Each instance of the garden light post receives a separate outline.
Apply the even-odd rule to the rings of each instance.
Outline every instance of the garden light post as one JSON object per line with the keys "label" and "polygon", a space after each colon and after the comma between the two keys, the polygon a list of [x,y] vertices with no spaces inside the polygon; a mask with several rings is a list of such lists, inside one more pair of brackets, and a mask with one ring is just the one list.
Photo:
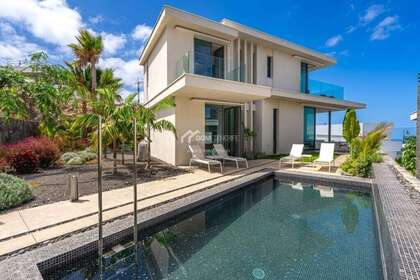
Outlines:
{"label": "garden light post", "polygon": [[133,240],[135,245],[137,245],[138,239],[138,234],[137,213],[137,170],[136,166],[137,146],[137,127],[136,120],[135,117],[133,121],[134,131],[134,137],[133,142],[134,146],[133,153],[133,165],[134,169],[133,180],[133,208],[134,206],[133,213],[133,224],[134,222],[133,229]]}
{"label": "garden light post", "polygon": [[102,116],[99,116],[98,122],[97,141],[97,169],[98,175],[97,173],[98,195],[98,252],[100,260],[101,267],[101,271],[102,271],[102,267],[103,245],[103,239],[102,216],[103,212],[102,205]]}

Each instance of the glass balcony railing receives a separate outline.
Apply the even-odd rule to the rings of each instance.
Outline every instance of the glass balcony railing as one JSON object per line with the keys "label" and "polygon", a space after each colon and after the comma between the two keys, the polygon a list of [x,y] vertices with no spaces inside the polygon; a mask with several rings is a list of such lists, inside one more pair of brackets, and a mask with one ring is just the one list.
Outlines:
{"label": "glass balcony railing", "polygon": [[336,85],[319,81],[315,80],[309,80],[308,88],[309,88],[308,93],[312,95],[325,97],[334,98],[340,100],[344,100],[344,88]]}
{"label": "glass balcony railing", "polygon": [[178,59],[176,63],[176,76],[179,77],[185,73],[195,74],[210,77],[228,80],[244,82],[244,66],[238,67],[230,71],[226,71],[226,60],[221,57],[213,56],[197,52],[188,52]]}

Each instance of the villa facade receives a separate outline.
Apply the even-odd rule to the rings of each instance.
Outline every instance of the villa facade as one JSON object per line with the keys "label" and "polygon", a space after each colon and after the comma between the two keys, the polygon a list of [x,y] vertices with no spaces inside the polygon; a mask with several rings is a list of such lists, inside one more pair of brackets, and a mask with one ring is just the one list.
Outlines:
{"label": "villa facade", "polygon": [[[152,107],[168,97],[174,98],[176,106],[159,112],[157,117],[173,122],[177,131],[176,136],[169,132],[152,132],[151,156],[175,165],[184,165],[189,161],[188,144],[192,142],[199,143],[210,154],[213,143],[223,143],[232,155],[240,155],[248,151],[269,154],[288,153],[293,143],[304,143],[308,149],[315,147],[316,113],[328,112],[331,120],[331,112],[345,110],[349,108],[361,109],[366,107],[361,103],[344,100],[343,88],[310,79],[310,72],[336,64],[335,59],[320,53],[226,19],[218,22],[170,7],[164,6],[140,58],[140,63],[144,68],[144,84],[145,106]],[[245,130],[256,132],[254,137],[245,138]]]}

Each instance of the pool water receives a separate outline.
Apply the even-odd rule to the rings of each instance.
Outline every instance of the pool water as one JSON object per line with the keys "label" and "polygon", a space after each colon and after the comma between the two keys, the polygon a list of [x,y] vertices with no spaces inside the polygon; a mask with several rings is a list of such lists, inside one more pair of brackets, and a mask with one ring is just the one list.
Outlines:
{"label": "pool water", "polygon": [[55,274],[44,276],[49,279],[135,279],[271,279],[382,279],[373,209],[370,194],[331,188],[324,186],[295,183],[287,183],[269,178],[200,208],[182,218],[169,222],[144,238],[137,251],[130,248],[104,262],[105,269],[99,274],[97,260],[87,260],[68,270],[58,270]]}

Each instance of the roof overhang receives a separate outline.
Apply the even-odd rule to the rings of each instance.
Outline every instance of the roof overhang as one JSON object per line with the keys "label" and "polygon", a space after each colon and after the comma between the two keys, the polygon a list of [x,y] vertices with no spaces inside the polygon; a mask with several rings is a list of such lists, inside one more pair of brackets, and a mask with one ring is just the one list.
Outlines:
{"label": "roof overhang", "polygon": [[298,92],[290,92],[276,89],[272,89],[272,97],[279,98],[290,101],[297,102],[303,105],[310,106],[317,108],[319,112],[336,111],[340,111],[350,109],[348,108],[355,109],[362,109],[366,108],[366,104],[350,101],[326,97],[310,95],[311,94],[305,94]]}
{"label": "roof overhang", "polygon": [[297,59],[299,59],[309,64],[310,66],[310,70],[314,70],[336,64],[336,60],[333,58],[321,53],[304,47],[290,42],[288,41],[254,29],[235,22],[228,19],[224,19],[220,22],[225,25],[233,28],[239,31],[241,38],[249,38],[249,39],[274,48],[275,49],[279,49],[284,52],[288,53]]}
{"label": "roof overhang", "polygon": [[145,104],[147,107],[151,107],[157,104],[166,98],[176,96],[186,97],[196,101],[201,100],[216,103],[224,103],[228,104],[233,103],[242,103],[269,98],[271,95],[271,88],[269,87],[246,83],[220,79],[192,74],[184,74],[173,82],[169,86],[154,97]]}
{"label": "roof overhang", "polygon": [[239,33],[238,31],[217,21],[210,20],[200,16],[168,6],[164,6],[148,40],[140,56],[139,63],[143,66],[146,62],[155,45],[164,31],[166,27],[181,28],[223,40],[230,41],[238,37]]}

